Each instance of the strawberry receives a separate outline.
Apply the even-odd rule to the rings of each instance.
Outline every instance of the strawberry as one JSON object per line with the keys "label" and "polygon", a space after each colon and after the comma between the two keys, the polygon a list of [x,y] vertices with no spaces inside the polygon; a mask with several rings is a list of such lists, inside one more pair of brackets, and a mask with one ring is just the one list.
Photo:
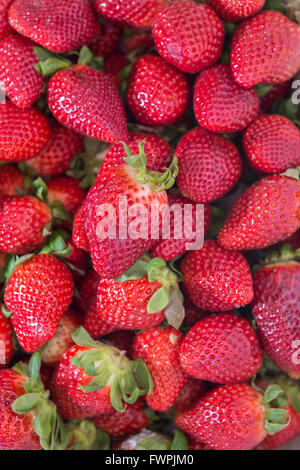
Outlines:
{"label": "strawberry", "polygon": [[25,176],[15,165],[7,164],[1,166],[0,177],[0,196],[9,195],[16,195],[22,192],[26,192],[25,187],[26,181]]}
{"label": "strawberry", "polygon": [[67,264],[73,272],[73,276],[75,281],[79,279],[84,275],[88,268],[89,260],[87,253],[83,250],[75,246],[72,240],[68,235],[65,241],[67,248],[71,247],[71,253],[67,256],[64,257],[64,259]]}
{"label": "strawberry", "polygon": [[271,112],[273,107],[273,106],[277,100],[281,98],[285,98],[288,96],[291,86],[291,80],[289,80],[284,82],[273,85],[271,89],[261,98],[261,109],[265,112]]}
{"label": "strawberry", "polygon": [[246,128],[255,119],[258,114],[260,103],[258,94],[254,88],[249,89],[245,89],[241,87],[234,81],[231,70],[229,65],[218,64],[200,74],[196,82],[194,90],[194,109],[197,120],[200,125],[206,129],[215,132],[223,133],[240,131]]}
{"label": "strawberry", "polygon": [[233,206],[218,237],[218,241],[220,245],[228,249],[244,250],[259,249],[267,247],[284,239],[291,235],[299,229],[300,225],[299,211],[300,203],[299,195],[300,185],[299,181],[293,177],[281,175],[275,175],[264,178],[246,189]]}
{"label": "strawberry", "polygon": [[120,351],[107,344],[93,341],[83,328],[79,327],[72,335],[73,339],[77,344],[69,349],[62,357],[56,369],[52,384],[52,394],[64,419],[70,419],[96,416],[114,409],[120,412],[124,411],[123,400],[127,403],[132,404],[142,395],[151,391],[152,385],[152,379],[143,361],[131,361]]}
{"label": "strawberry", "polygon": [[83,324],[84,328],[93,339],[97,339],[102,337],[116,330],[116,328],[104,321],[99,321],[99,317],[97,307],[97,299],[96,297],[91,300],[86,310],[86,313]]}
{"label": "strawberry", "polygon": [[185,293],[184,300],[184,307],[185,311],[184,324],[190,326],[192,326],[197,323],[200,319],[209,315],[209,313],[203,311],[192,302],[189,297]]}
{"label": "strawberry", "polygon": [[143,30],[129,30],[129,33],[127,37],[126,33],[123,38],[123,43],[128,50],[132,52],[137,50],[141,48],[144,50],[148,51],[148,50],[153,48],[154,47],[154,43],[152,33],[151,31]]}
{"label": "strawberry", "polygon": [[206,240],[202,249],[189,252],[183,259],[180,266],[181,271],[183,275],[183,285],[191,300],[201,309],[212,312],[225,311],[243,306],[249,304],[253,297],[252,277],[249,266],[245,257],[240,253],[227,250],[219,246],[215,240]]}
{"label": "strawberry", "polygon": [[0,81],[5,93],[15,105],[21,108],[26,108],[30,106],[41,97],[43,86],[46,80],[33,68],[37,61],[34,51],[34,45],[31,41],[16,34],[12,34],[4,39],[0,43]]}
{"label": "strawberry", "polygon": [[204,450],[212,450],[211,448],[200,441],[191,436],[187,436],[188,442],[188,446],[189,450],[197,450],[195,451]]}
{"label": "strawberry", "polygon": [[252,124],[245,132],[243,136],[243,146],[246,154],[251,164],[255,170],[265,173],[271,174],[281,172],[293,167],[300,166],[300,130],[288,119],[283,116],[275,115],[263,115],[256,119]]}
{"label": "strawberry", "polygon": [[0,312],[0,369],[8,365],[13,357],[14,353],[13,340],[13,331],[12,326],[9,320]]}
{"label": "strawberry", "polygon": [[175,0],[160,8],[153,19],[152,26],[153,37],[157,51],[165,60],[183,72],[194,73],[200,72],[217,62],[221,55],[225,32],[223,24],[213,10],[207,5],[200,5],[191,0]]}
{"label": "strawberry", "polygon": [[231,48],[231,67],[234,78],[239,85],[248,88],[258,84],[274,84],[286,81],[293,77],[300,67],[300,27],[285,16],[278,12],[273,10],[268,10],[244,22],[239,26],[232,37]]}
{"label": "strawberry", "polygon": [[82,136],[58,124],[54,129],[51,137],[48,143],[40,153],[34,158],[27,161],[27,165],[34,169],[36,173],[40,176],[54,177],[64,174],[69,168],[70,163],[75,154],[83,151],[83,141]]}
{"label": "strawberry", "polygon": [[213,8],[223,21],[237,23],[242,21],[257,14],[264,6],[265,0],[240,0],[236,1],[220,0],[205,0],[205,2]]}
{"label": "strawberry", "polygon": [[170,326],[162,328],[153,328],[140,333],[136,337],[133,343],[132,350],[132,357],[143,359],[149,370],[154,384],[152,393],[145,397],[147,404],[152,408],[159,411],[166,411],[175,403],[176,399],[187,380],[187,376],[181,367],[179,361],[179,349],[183,338],[183,334]]}
{"label": "strawberry", "polygon": [[117,51],[105,59],[104,64],[104,71],[113,81],[118,87],[122,81],[121,79],[120,81],[120,74],[121,72],[129,63],[125,53],[121,51]]}
{"label": "strawberry", "polygon": [[182,137],[175,150],[175,156],[178,157],[179,169],[179,174],[177,178],[177,184],[180,191],[183,195],[198,203],[206,203],[219,198],[229,192],[235,185],[239,179],[241,174],[242,166],[241,158],[235,145],[222,137],[201,128],[196,128],[189,131]]}
{"label": "strawberry", "polygon": [[[170,210],[170,234],[168,233],[166,239],[162,239],[155,243],[151,249],[151,255],[154,257],[159,257],[167,261],[177,257],[186,252],[188,248],[194,249],[197,242],[197,238],[203,239],[209,229],[211,214],[209,205],[205,205],[201,214],[197,211],[198,207],[194,202],[184,197],[180,193],[170,192],[168,194],[168,199]],[[183,237],[179,239],[176,229],[175,219],[177,222],[176,211],[179,206],[181,210],[181,214],[184,214],[184,218],[182,217],[182,232]],[[190,223],[189,227],[193,232],[193,237],[188,234],[185,238],[184,233],[188,223]],[[187,211],[188,206],[192,209],[190,216]],[[201,220],[196,219],[200,214]],[[192,219],[189,221],[189,216]],[[200,233],[202,236],[198,237]]]}
{"label": "strawberry", "polygon": [[89,269],[86,274],[81,280],[77,286],[79,298],[75,299],[76,306],[81,312],[86,313],[91,303],[96,297],[99,283],[100,279],[99,275],[92,269]]}
{"label": "strawberry", "polygon": [[64,264],[53,256],[49,254],[38,254],[16,266],[6,284],[4,298],[6,306],[12,313],[11,319],[18,340],[22,348],[29,353],[39,349],[49,340],[55,335],[60,319],[71,303],[73,292],[73,284],[72,275]]}
{"label": "strawberry", "polygon": [[62,2],[59,0],[39,0],[38,2],[31,0],[15,0],[9,10],[9,21],[11,26],[22,35],[28,37],[34,41],[47,49],[57,53],[63,53],[77,49],[91,41],[94,36],[98,33],[99,25],[88,0],[65,0]]}
{"label": "strawberry", "polygon": [[74,344],[71,336],[73,331],[80,326],[81,322],[81,316],[74,310],[70,309],[64,313],[58,324],[56,332],[54,336],[47,342],[45,346],[41,352],[41,358],[43,363],[52,366],[58,363],[64,353]]}
{"label": "strawberry", "polygon": [[51,136],[51,131],[50,122],[47,117],[34,108],[20,109],[10,102],[7,102],[0,105],[0,160],[13,162],[27,160],[34,157],[45,147]]}
{"label": "strawberry", "polygon": [[50,224],[52,219],[50,210],[48,206],[35,197],[31,196],[2,196],[0,199],[0,249],[6,253],[25,254],[32,252],[40,248],[46,239],[44,231]]}
{"label": "strawberry", "polygon": [[188,380],[180,392],[176,399],[174,406],[177,412],[179,413],[187,410],[206,392],[207,388],[204,382],[199,380],[194,379],[193,377],[189,377]]}
{"label": "strawberry", "polygon": [[0,40],[4,38],[12,32],[14,30],[10,27],[8,19],[8,11],[11,4],[14,0],[0,0]]}
{"label": "strawberry", "polygon": [[61,176],[53,179],[47,183],[48,195],[48,200],[51,205],[56,201],[62,203],[66,210],[73,216],[83,203],[86,196],[86,191],[80,187],[80,183],[77,179],[65,176]]}
{"label": "strawberry", "polygon": [[279,420],[277,414],[278,410],[274,411],[270,405],[272,400],[281,395],[282,391],[277,385],[269,386],[264,395],[247,384],[242,383],[220,386],[208,392],[199,399],[192,408],[179,414],[175,421],[178,427],[193,437],[216,450],[251,450],[261,442],[267,436],[267,432],[274,433],[286,427],[285,421],[287,416],[287,410],[281,410]]}
{"label": "strawberry", "polygon": [[258,371],[262,365],[263,357],[263,353],[258,339],[253,329],[250,325],[247,320],[231,313],[219,313],[208,317],[201,320],[193,326],[184,339],[181,346],[179,355],[181,364],[185,371],[190,375],[201,380],[206,380],[211,382],[225,384],[236,383],[250,380]]}
{"label": "strawberry", "polygon": [[135,337],[135,333],[134,331],[126,330],[118,330],[113,332],[106,335],[105,340],[106,341],[118,349],[122,351],[125,351],[127,356],[131,359],[131,355],[132,343]]}
{"label": "strawberry", "polygon": [[134,64],[132,69],[127,92],[127,102],[131,112],[136,120],[142,124],[153,126],[165,125],[174,123],[183,115],[187,108],[189,97],[189,88],[187,80],[185,76],[166,62],[160,56],[146,55],[138,58]]}
{"label": "strawberry", "polygon": [[93,52],[95,56],[105,58],[109,56],[114,52],[118,45],[120,41],[121,37],[121,32],[120,28],[116,25],[110,22],[104,22],[100,24],[100,32],[93,39],[89,44],[89,49]]}
{"label": "strawberry", "polygon": [[129,0],[109,0],[105,2],[98,0],[93,0],[93,6],[99,15],[107,20],[110,20],[123,26],[135,28],[141,28],[150,25],[152,19],[160,5],[164,4],[167,0]]}
{"label": "strawberry", "polygon": [[66,127],[80,133],[99,140],[110,142],[115,142],[121,140],[127,141],[128,136],[127,131],[125,114],[122,102],[116,87],[112,80],[103,73],[93,69],[85,65],[75,65],[67,69],[58,71],[49,81],[47,96],[49,106],[55,118]]}
{"label": "strawberry", "polygon": [[85,251],[89,252],[89,245],[86,233],[85,232],[84,220],[83,218],[84,204],[82,204],[82,205],[77,211],[74,217],[73,222],[73,227],[72,240],[75,246]]}

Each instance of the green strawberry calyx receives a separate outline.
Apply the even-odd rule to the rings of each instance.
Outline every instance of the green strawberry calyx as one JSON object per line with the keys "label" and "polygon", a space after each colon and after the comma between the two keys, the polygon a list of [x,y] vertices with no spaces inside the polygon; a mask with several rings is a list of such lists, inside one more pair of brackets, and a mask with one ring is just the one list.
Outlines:
{"label": "green strawberry calyx", "polygon": [[125,410],[124,402],[132,405],[141,396],[147,394],[151,394],[153,387],[153,380],[147,367],[141,359],[137,359],[132,361],[128,359],[123,351],[104,343],[94,341],[83,327],[79,327],[72,333],[72,338],[75,343],[80,346],[88,347],[89,349],[78,353],[70,360],[74,366],[84,370],[86,374],[92,378],[88,386],[80,385],[81,390],[87,393],[99,390],[107,385],[110,389],[110,397],[112,405],[117,411],[122,412]]}
{"label": "green strawberry calyx", "polygon": [[300,260],[300,249],[293,250],[290,244],[287,243],[283,245],[277,250],[273,250],[268,253],[261,262],[259,267],[264,266],[275,264],[285,263],[287,262]]}
{"label": "green strawberry calyx", "polygon": [[286,394],[284,390],[277,384],[273,383],[266,388],[266,390],[263,390],[254,384],[251,385],[262,394],[263,398],[263,403],[265,410],[265,420],[264,427],[268,434],[273,435],[289,426],[291,419],[289,412],[287,408],[288,403],[288,399]]}
{"label": "green strawberry calyx", "polygon": [[157,433],[153,433],[150,436],[138,441],[136,445],[135,450],[189,450],[187,439],[185,435],[181,430],[177,429],[174,436],[173,440],[168,436]]}
{"label": "green strawberry calyx", "polygon": [[108,450],[110,446],[110,439],[108,434],[102,430],[97,428],[94,423],[90,420],[86,419],[77,419],[66,422],[65,426],[66,432],[65,441],[60,446],[56,445],[54,450],[62,450],[66,449],[71,450]]}

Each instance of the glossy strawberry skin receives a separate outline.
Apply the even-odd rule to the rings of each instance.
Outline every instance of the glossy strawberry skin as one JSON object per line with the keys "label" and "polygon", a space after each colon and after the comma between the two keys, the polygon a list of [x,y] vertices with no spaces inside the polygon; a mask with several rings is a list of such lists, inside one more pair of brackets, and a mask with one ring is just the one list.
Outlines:
{"label": "glossy strawberry skin", "polygon": [[127,93],[127,103],[133,115],[138,122],[145,125],[155,126],[171,124],[177,121],[187,109],[189,96],[189,89],[187,80],[185,76],[158,56],[146,55],[137,59],[132,69],[129,87]]}
{"label": "glossy strawberry skin", "polygon": [[43,235],[43,231],[52,220],[51,213],[49,207],[38,199],[32,196],[2,196],[0,199],[0,250],[9,253],[23,255],[39,249],[46,239],[45,235]]}
{"label": "glossy strawberry skin", "polygon": [[252,277],[248,263],[244,256],[240,253],[227,250],[219,246],[215,240],[206,240],[202,249],[189,252],[183,259],[181,263],[180,268],[184,278],[183,282],[184,288],[193,302],[200,308],[205,311],[217,312],[220,311],[227,311],[250,303],[253,297]]}
{"label": "glossy strawberry skin", "polygon": [[266,436],[266,432],[264,428],[265,414],[265,410],[262,401],[262,395],[247,384],[236,384],[220,386],[207,393],[197,401],[195,405],[187,411],[179,414],[176,419],[176,423],[179,428],[193,437],[216,450],[251,450],[263,440]]}
{"label": "glossy strawberry skin", "polygon": [[123,80],[120,80],[120,74],[124,68],[128,66],[129,64],[126,54],[122,51],[117,50],[116,52],[115,52],[105,59],[104,64],[104,71],[111,79],[118,87]]}
{"label": "glossy strawberry skin", "polygon": [[97,306],[97,299],[95,296],[92,300],[89,305],[84,319],[83,326],[93,339],[98,339],[110,333],[114,332],[117,329],[111,325],[103,320],[99,322],[99,318]]}
{"label": "glossy strawberry skin", "polygon": [[218,237],[219,244],[227,249],[244,250],[259,249],[267,247],[284,239],[296,232],[300,225],[299,211],[300,207],[300,183],[296,179],[284,176],[273,175],[265,178],[255,183],[244,191],[232,208]]}
{"label": "glossy strawberry skin", "polygon": [[205,2],[213,8],[223,21],[236,23],[244,20],[257,14],[262,8],[264,6],[265,0],[241,0],[237,1],[233,0],[205,0]]}
{"label": "glossy strawberry skin", "polygon": [[0,41],[14,31],[11,27],[10,27],[8,19],[8,11],[11,4],[14,0],[0,0]]}
{"label": "glossy strawberry skin", "polygon": [[22,192],[26,192],[24,185],[25,183],[25,175],[14,165],[11,164],[1,165],[0,178],[0,196],[9,195],[16,195]]}
{"label": "glossy strawberry skin", "polygon": [[108,142],[127,141],[128,136],[127,131],[125,113],[121,99],[117,89],[112,80],[103,73],[84,65],[74,65],[68,69],[57,72],[50,80],[48,87],[47,97],[49,106],[55,118],[66,127],[74,131],[96,139]]}
{"label": "glossy strawberry skin", "polygon": [[75,299],[76,306],[81,312],[86,313],[88,308],[92,301],[96,296],[100,279],[99,275],[92,269],[89,269],[86,274],[77,285],[78,295],[79,293],[79,298]]}
{"label": "glossy strawberry skin", "polygon": [[234,78],[238,84],[246,88],[259,84],[276,84],[290,79],[300,69],[300,27],[296,24],[290,21],[287,17],[276,11],[268,10],[242,23],[237,29],[232,39],[231,46],[231,67]]}
{"label": "glossy strawberry skin", "polygon": [[30,38],[34,41],[47,49],[57,53],[64,53],[69,51],[78,49],[85,44],[89,43],[99,30],[99,26],[88,0],[65,0],[63,3],[58,0],[42,0],[38,2],[34,2],[31,0],[15,0],[12,5],[9,11],[9,19],[10,25],[22,35]]}
{"label": "glossy strawberry skin", "polygon": [[166,411],[173,405],[177,397],[187,380],[187,376],[180,365],[178,355],[181,342],[183,337],[182,333],[171,327],[153,328],[138,334],[133,342],[132,353],[133,358],[141,358],[146,364],[152,377],[154,385],[152,393],[146,397],[147,404],[152,408],[159,411]]}
{"label": "glossy strawberry skin", "polygon": [[229,192],[236,184],[241,174],[242,165],[240,156],[234,144],[220,136],[201,128],[195,128],[185,134],[178,144],[175,150],[175,154],[178,158],[179,166],[179,173],[177,179],[177,184],[180,191],[183,195],[198,203],[206,203],[215,200]]}
{"label": "glossy strawberry skin", "polygon": [[265,115],[256,119],[248,129],[244,132],[243,139],[243,146],[247,156],[255,170],[269,174],[275,174],[300,165],[300,131],[292,122],[283,116],[275,115]]}
{"label": "glossy strawberry skin", "polygon": [[13,340],[13,330],[10,321],[6,318],[0,312],[0,369],[8,365],[13,357],[14,353]]}
{"label": "glossy strawberry skin", "polygon": [[121,38],[121,31],[120,27],[114,24],[109,22],[104,22],[106,23],[101,23],[100,27],[100,31],[96,37],[92,41],[89,45],[89,47],[96,57],[101,57],[105,58],[111,55],[116,49]]}
{"label": "glossy strawberry skin", "polygon": [[128,36],[125,35],[123,38],[123,42],[127,49],[132,52],[132,51],[136,51],[137,49],[142,48],[147,51],[154,47],[154,43],[152,33],[151,31],[137,30],[136,29],[133,33]]}
{"label": "glossy strawberry skin", "polygon": [[284,429],[280,431],[273,435],[267,435],[265,439],[254,449],[256,450],[272,450],[277,449],[296,437],[300,434],[300,414],[295,411],[292,405],[288,405],[287,409],[291,420],[289,425]]}
{"label": "glossy strawberry skin", "polygon": [[190,375],[198,379],[223,384],[238,383],[250,380],[258,371],[262,365],[263,353],[258,339],[254,331],[248,322],[243,318],[231,313],[219,313],[202,319],[195,325],[191,329],[183,340],[180,350],[180,362],[185,371]]}
{"label": "glossy strawberry skin", "polygon": [[255,118],[258,114],[260,103],[258,95],[255,89],[244,89],[235,82],[229,65],[218,64],[200,74],[196,82],[194,90],[194,109],[197,120],[200,125],[209,131],[222,133],[237,132],[246,128]]}
{"label": "glossy strawberry skin", "polygon": [[64,206],[67,211],[73,216],[83,203],[86,196],[86,191],[80,187],[80,181],[74,178],[66,176],[61,176],[53,179],[47,183],[48,195],[48,199],[50,204],[56,201],[60,201]]}
{"label": "glossy strawberry skin", "polygon": [[223,24],[213,10],[208,5],[200,5],[191,0],[175,0],[160,8],[154,18],[152,24],[152,32],[156,48],[159,54],[168,62],[183,72],[192,73],[197,73],[207,68],[217,62],[220,57],[225,33]]}
{"label": "glossy strawberry skin", "polygon": [[74,217],[73,221],[73,225],[72,240],[75,246],[87,252],[89,252],[89,245],[85,229],[83,214],[84,208],[84,204],[82,204],[82,205],[77,211]]}
{"label": "glossy strawberry skin", "polygon": [[30,108],[22,110],[17,107],[12,103],[7,101],[5,104],[1,104],[0,109],[0,160],[5,161],[16,162],[30,159],[34,157],[44,148],[51,136],[51,127],[48,118],[42,114],[35,108]]}
{"label": "glossy strawberry skin", "polygon": [[179,413],[187,410],[206,392],[207,388],[204,382],[199,380],[194,379],[193,377],[189,377],[188,380],[180,392],[176,399],[174,406],[177,412]]}
{"label": "glossy strawberry skin", "polygon": [[28,352],[32,352],[39,349],[50,339],[55,335],[59,321],[71,302],[73,294],[73,284],[72,275],[64,264],[51,255],[45,254],[39,254],[19,265],[13,272],[6,285],[4,297],[6,306],[12,313],[11,320],[19,342],[23,349]]}

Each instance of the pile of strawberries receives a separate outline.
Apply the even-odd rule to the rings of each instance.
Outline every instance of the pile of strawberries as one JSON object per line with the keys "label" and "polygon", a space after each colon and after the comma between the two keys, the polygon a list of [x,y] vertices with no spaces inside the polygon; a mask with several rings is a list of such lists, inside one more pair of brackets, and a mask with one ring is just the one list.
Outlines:
{"label": "pile of strawberries", "polygon": [[[292,6],[298,2],[259,0],[0,0],[0,280],[1,286],[0,337],[0,450],[109,450],[227,450],[276,449],[300,434],[300,281],[300,117],[296,78],[300,67],[300,12]],[[173,207],[190,208],[188,223],[193,233],[177,233],[178,225],[186,226],[171,212],[168,237],[163,236],[165,221]],[[137,206],[147,214],[138,219]],[[206,240],[194,247],[197,236]],[[200,207],[202,211],[201,223],[196,222]],[[153,225],[153,207],[157,216]]]}

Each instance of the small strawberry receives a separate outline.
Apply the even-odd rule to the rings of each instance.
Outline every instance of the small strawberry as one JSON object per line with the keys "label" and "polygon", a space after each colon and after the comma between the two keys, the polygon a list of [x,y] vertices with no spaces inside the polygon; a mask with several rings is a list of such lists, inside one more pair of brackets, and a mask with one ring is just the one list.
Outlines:
{"label": "small strawberry", "polygon": [[169,326],[162,328],[153,328],[140,333],[136,337],[133,343],[132,352],[132,357],[143,359],[149,370],[154,383],[153,390],[149,395],[145,397],[147,404],[152,408],[159,411],[166,411],[175,403],[176,399],[187,380],[187,376],[180,365],[179,358],[179,350],[183,337],[182,333]]}
{"label": "small strawberry", "polygon": [[14,31],[13,30],[10,26],[8,19],[8,11],[11,4],[14,0],[0,0],[0,40],[4,38]]}
{"label": "small strawberry", "polygon": [[246,131],[243,136],[243,146],[246,154],[250,162],[254,169],[261,172],[270,174],[282,172],[290,168],[300,166],[300,130],[288,119],[283,116],[275,115],[263,115],[256,119]]}
{"label": "small strawberry", "polygon": [[152,24],[152,32],[156,48],[159,54],[168,62],[183,72],[194,73],[199,72],[209,67],[218,61],[221,55],[225,32],[223,24],[216,14],[209,6],[197,3],[191,0],[176,0],[167,4],[159,9],[154,18]]}
{"label": "small strawberry", "polygon": [[62,2],[59,0],[15,0],[11,6],[9,12],[9,21],[11,26],[22,35],[28,37],[37,43],[49,50],[58,53],[63,53],[77,49],[90,42],[97,33],[99,29],[99,25],[88,0],[65,0]]}
{"label": "small strawberry", "polygon": [[75,215],[73,221],[73,227],[72,240],[75,246],[85,251],[89,252],[89,245],[85,229],[83,214],[84,208],[84,204],[82,204],[82,205],[78,210]]}
{"label": "small strawberry", "polygon": [[241,131],[247,127],[255,119],[258,114],[260,103],[259,97],[255,89],[245,89],[241,87],[234,81],[231,70],[229,65],[218,64],[200,74],[196,82],[194,90],[194,109],[197,120],[200,125],[206,129],[214,132],[225,133]]}
{"label": "small strawberry", "polygon": [[128,137],[127,130],[125,113],[121,99],[117,89],[112,80],[103,73],[93,69],[85,65],[74,65],[74,66],[58,72],[51,78],[49,82],[47,96],[49,106],[55,118],[66,127],[80,133],[99,140],[110,142],[115,142],[121,140],[126,141]]}
{"label": "small strawberry", "polygon": [[261,249],[272,245],[290,236],[300,228],[300,219],[299,215],[300,201],[299,195],[300,187],[299,181],[293,177],[281,175],[275,175],[264,178],[246,189],[233,206],[218,237],[219,244],[227,249],[244,250]]}
{"label": "small strawberry", "polygon": [[76,211],[80,208],[84,201],[86,196],[86,191],[80,187],[80,181],[74,178],[69,177],[65,176],[61,176],[53,179],[47,183],[48,195],[48,200],[51,205],[55,203],[55,201],[59,201],[72,216],[76,213]]}
{"label": "small strawberry", "polygon": [[116,25],[110,22],[104,22],[100,24],[100,32],[93,39],[89,44],[89,49],[93,52],[95,56],[105,58],[109,56],[114,52],[118,45],[120,41],[121,37],[121,29]]}
{"label": "small strawberry", "polygon": [[223,21],[237,23],[242,21],[257,14],[264,6],[265,0],[235,0],[231,1],[225,0],[205,0],[205,2],[213,8]]}
{"label": "small strawberry", "polygon": [[0,312],[0,369],[8,365],[13,357],[14,353],[13,340],[13,331],[12,326],[9,320]]}
{"label": "small strawberry", "polygon": [[41,150],[45,147],[51,136],[50,120],[35,108],[30,108],[22,110],[17,107],[12,103],[8,101],[0,105],[0,161],[8,161],[13,162],[27,160],[38,155]]}
{"label": "small strawberry", "polygon": [[120,74],[121,72],[129,63],[125,53],[122,51],[117,51],[105,59],[104,64],[104,71],[113,81],[116,85],[117,86],[119,86],[122,81],[121,79],[120,81]]}
{"label": "small strawberry", "polygon": [[131,52],[135,51],[139,49],[145,50],[147,51],[153,48],[154,47],[154,43],[152,33],[151,31],[143,30],[129,30],[129,34],[127,35],[125,34],[123,38],[123,43],[127,49]]}
{"label": "small strawberry", "polygon": [[5,195],[10,196],[19,194],[26,191],[25,186],[26,182],[26,178],[24,174],[14,165],[11,164],[1,165],[0,178],[0,197]]}
{"label": "small strawberry", "polygon": [[204,382],[199,380],[194,379],[193,377],[189,377],[188,380],[180,392],[176,399],[174,406],[177,412],[179,413],[187,410],[206,392],[207,388]]}
{"label": "small strawberry", "polygon": [[206,317],[210,314],[209,313],[203,311],[193,303],[190,299],[186,293],[184,296],[184,307],[185,311],[184,324],[190,326],[192,326],[196,324],[201,318]]}
{"label": "small strawberry", "polygon": [[148,370],[143,361],[130,361],[122,352],[107,344],[93,341],[83,328],[79,327],[72,336],[76,345],[70,348],[62,357],[56,369],[52,384],[52,394],[64,419],[70,419],[96,416],[114,409],[120,412],[124,409],[123,402],[131,404],[135,403],[139,396],[152,391],[152,380]]}
{"label": "small strawberry", "polygon": [[182,137],[175,150],[175,155],[178,159],[179,167],[179,173],[177,179],[178,188],[183,195],[198,203],[206,203],[217,199],[229,192],[239,180],[242,169],[242,162],[238,150],[234,144],[220,136],[201,128],[196,128],[189,131]]}
{"label": "small strawberry", "polygon": [[219,246],[215,240],[206,240],[202,249],[189,252],[183,259],[180,266],[181,271],[183,275],[183,285],[191,300],[201,309],[212,312],[225,311],[247,305],[251,302],[253,295],[252,278],[250,269],[246,258],[240,253],[227,250]]}
{"label": "small strawberry", "polygon": [[250,325],[247,320],[231,313],[219,313],[208,317],[201,320],[193,326],[184,339],[181,346],[179,355],[181,364],[185,371],[190,375],[201,380],[206,380],[211,382],[225,384],[236,383],[250,380],[258,371],[262,365],[263,357],[263,353],[258,339],[253,329]]}
{"label": "small strawberry", "polygon": [[274,84],[286,81],[293,77],[300,68],[300,26],[291,21],[285,16],[278,12],[273,10],[268,10],[244,22],[238,27],[233,36],[231,44],[231,67],[234,78],[239,85],[248,88],[258,84]]}
{"label": "small strawberry", "polygon": [[73,292],[73,284],[72,275],[64,264],[53,256],[49,254],[38,254],[22,262],[22,259],[16,261],[22,263],[15,267],[6,285],[4,297],[6,307],[12,312],[11,320],[18,340],[22,348],[29,353],[39,349],[50,339],[55,335],[59,321],[71,303]]}
{"label": "small strawberry", "polygon": [[268,112],[267,113],[272,111],[273,106],[278,99],[283,98],[287,98],[288,95],[291,88],[291,80],[289,80],[284,82],[273,85],[271,89],[261,98],[261,108],[264,112]]}
{"label": "small strawberry", "polygon": [[135,118],[139,123],[152,126],[156,126],[170,124],[175,122],[183,115],[187,108],[189,97],[189,88],[187,80],[184,75],[158,56],[146,55],[137,59],[132,68],[127,95],[127,102],[131,112]]}
{"label": "small strawberry", "polygon": [[77,287],[79,298],[75,299],[76,306],[81,312],[86,313],[91,303],[96,297],[99,283],[100,279],[99,275],[92,269],[89,269],[86,274],[81,280]]}

